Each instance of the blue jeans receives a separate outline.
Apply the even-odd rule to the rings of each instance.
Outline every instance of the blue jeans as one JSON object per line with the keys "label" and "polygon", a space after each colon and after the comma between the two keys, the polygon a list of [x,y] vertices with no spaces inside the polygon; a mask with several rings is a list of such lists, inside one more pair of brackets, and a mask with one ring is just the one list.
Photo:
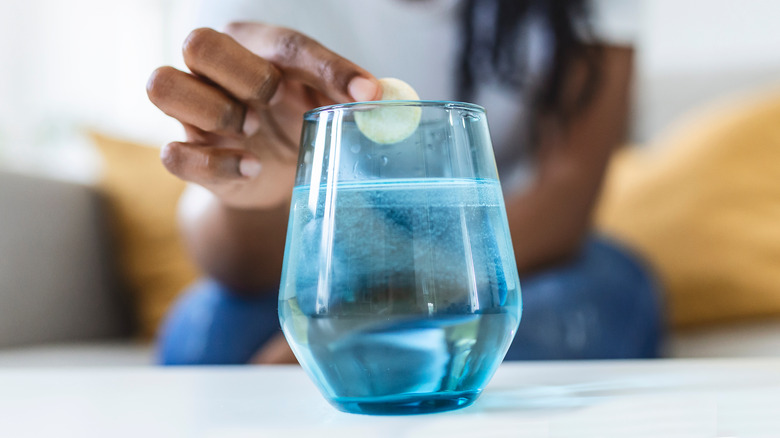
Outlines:
{"label": "blue jeans", "polygon": [[[614,243],[597,237],[588,241],[577,258],[569,263],[521,279],[523,306],[522,320],[515,338],[505,360],[649,358],[658,356],[663,327],[660,295],[653,278],[634,256]],[[160,332],[158,353],[159,362],[166,365],[203,364],[246,364],[263,344],[280,331],[277,309],[277,296],[275,292],[252,298],[239,296],[217,282],[206,279],[192,286],[179,300],[170,312]]]}

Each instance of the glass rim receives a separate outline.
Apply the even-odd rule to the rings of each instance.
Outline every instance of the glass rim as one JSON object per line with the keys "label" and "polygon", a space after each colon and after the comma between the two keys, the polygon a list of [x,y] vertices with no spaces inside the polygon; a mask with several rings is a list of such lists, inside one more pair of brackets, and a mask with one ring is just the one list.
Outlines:
{"label": "glass rim", "polygon": [[439,107],[449,109],[464,109],[479,112],[484,114],[486,112],[484,107],[471,103],[458,101],[436,100],[382,100],[378,101],[364,101],[336,104],[323,106],[312,109],[304,113],[304,120],[316,114],[326,113],[352,109],[360,107],[383,106],[429,107]]}

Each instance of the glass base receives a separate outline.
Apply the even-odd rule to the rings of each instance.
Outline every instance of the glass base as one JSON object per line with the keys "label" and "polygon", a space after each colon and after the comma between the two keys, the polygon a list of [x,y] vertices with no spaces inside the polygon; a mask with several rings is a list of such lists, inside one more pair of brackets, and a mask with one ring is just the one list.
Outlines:
{"label": "glass base", "polygon": [[434,413],[457,409],[469,406],[479,397],[481,391],[466,391],[462,392],[448,392],[420,395],[410,395],[377,397],[339,398],[329,400],[332,405],[343,412],[372,415],[408,415]]}

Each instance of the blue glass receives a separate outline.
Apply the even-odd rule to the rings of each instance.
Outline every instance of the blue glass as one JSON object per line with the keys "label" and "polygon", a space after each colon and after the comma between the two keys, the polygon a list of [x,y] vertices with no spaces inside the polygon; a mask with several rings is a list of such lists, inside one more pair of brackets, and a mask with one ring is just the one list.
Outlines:
{"label": "blue glass", "polygon": [[[395,101],[338,105],[317,109],[306,114],[287,236],[279,304],[281,328],[302,366],[332,406],[348,412],[371,414],[406,414],[435,412],[468,406],[479,396],[501,362],[515,334],[522,311],[518,275],[484,110],[476,105],[452,102]],[[393,144],[374,143],[357,129],[354,113],[389,107],[420,109],[420,124],[408,138]]]}

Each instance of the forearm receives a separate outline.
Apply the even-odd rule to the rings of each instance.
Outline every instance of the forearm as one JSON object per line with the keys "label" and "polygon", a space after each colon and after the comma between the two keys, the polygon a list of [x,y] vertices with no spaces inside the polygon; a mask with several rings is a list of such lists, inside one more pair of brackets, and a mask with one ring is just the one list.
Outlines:
{"label": "forearm", "polygon": [[[590,103],[563,127],[553,113],[540,117],[539,142],[537,162],[537,178],[528,190],[506,197],[507,211],[519,270],[525,273],[565,259],[576,253],[589,229],[592,208],[596,202],[609,158],[612,152],[625,138],[632,72],[633,51],[626,47],[603,47],[601,83]],[[581,79],[574,70],[570,79],[575,85]]]}
{"label": "forearm", "polygon": [[180,202],[180,221],[185,240],[191,254],[203,272],[237,291],[254,294],[265,291],[276,291],[280,280],[289,208],[289,203],[285,202],[271,209],[259,210],[229,208],[208,192],[200,188],[189,188]]}
{"label": "forearm", "polygon": [[542,174],[531,188],[520,195],[506,197],[506,206],[518,269],[522,273],[532,272],[546,266],[561,262],[576,254],[589,230],[591,210],[597,198],[601,182],[601,172],[582,172],[578,169],[563,165],[553,171],[549,170]]}

